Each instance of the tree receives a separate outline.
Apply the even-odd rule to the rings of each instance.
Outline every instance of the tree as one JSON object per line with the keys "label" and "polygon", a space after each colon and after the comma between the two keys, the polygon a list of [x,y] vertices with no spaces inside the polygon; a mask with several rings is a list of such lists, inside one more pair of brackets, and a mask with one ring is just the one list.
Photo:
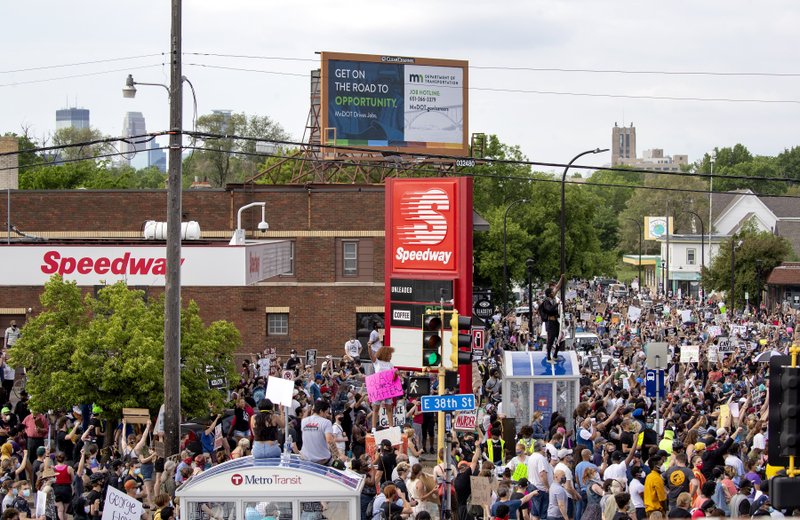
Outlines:
{"label": "tree", "polygon": [[[644,177],[642,173],[638,172],[615,170],[597,170],[587,179],[586,186],[589,191],[599,198],[602,202],[595,215],[594,225],[598,229],[601,243],[601,248],[605,251],[615,250],[619,244],[619,237],[620,225],[618,216],[625,208],[628,201],[634,193],[633,187],[642,186]],[[627,187],[601,186],[604,184],[613,184]]]}
{"label": "tree", "polygon": [[[287,141],[291,136],[276,122],[265,116],[248,116],[244,113],[215,113],[201,116],[197,121],[197,132],[231,137],[206,137],[201,139],[204,150],[194,150],[190,160],[185,162],[187,179],[191,179],[195,176],[209,180],[215,186],[220,187],[231,181],[240,180],[255,175],[265,157],[258,154],[257,139]],[[280,153],[279,147],[276,152]]]}
{"label": "tree", "polygon": [[32,138],[30,136],[30,129],[27,127],[23,127],[21,134],[7,132],[3,135],[6,137],[16,137],[18,142],[18,147],[19,151],[18,158],[18,165],[20,172],[24,171],[30,167],[41,162],[41,158],[37,155],[36,151],[39,146],[37,142]]}
{"label": "tree", "polygon": [[[665,216],[668,207],[673,219],[674,233],[693,233],[692,222],[695,217],[683,211],[690,209],[702,217],[708,213],[707,201],[708,195],[701,192],[707,188],[705,180],[694,177],[680,177],[680,184],[676,184],[676,177],[662,174],[646,174],[643,188],[636,189],[627,202],[624,210],[619,214],[620,236],[620,249],[625,252],[638,252],[640,227],[628,219],[644,224],[644,216]],[[652,254],[660,251],[660,243],[646,240],[642,244],[643,254]],[[663,191],[664,188],[673,189],[677,188],[698,191],[700,192],[676,191]],[[694,222],[695,233],[700,233],[699,223]],[[706,234],[708,231],[707,215],[704,222]]]}
{"label": "tree", "polygon": [[[734,299],[737,306],[741,306],[745,300],[745,292],[749,292],[753,299],[759,291],[759,280],[762,287],[769,273],[782,262],[788,258],[792,251],[791,244],[783,237],[778,236],[766,231],[758,231],[751,221],[745,225],[740,233],[721,243],[718,254],[714,258],[709,268],[703,270],[702,277],[704,286],[715,291],[721,291],[730,292],[731,272],[731,244],[742,242],[737,246],[734,259],[735,292]],[[761,263],[759,268],[757,260]]]}
{"label": "tree", "polygon": [[[66,282],[57,274],[46,283],[40,299],[44,310],[25,324],[20,340],[10,349],[10,363],[26,368],[32,408],[39,410],[67,408],[79,403],[93,403],[102,407],[111,418],[120,418],[122,407],[139,407],[157,411],[163,401],[163,330],[164,310],[162,297],[147,301],[143,291],[130,289],[121,282],[100,289],[96,297],[90,294],[84,296],[75,282]],[[208,388],[206,367],[233,373],[232,354],[240,343],[239,331],[230,323],[218,321],[207,327],[200,321],[198,305],[192,300],[181,312],[181,353],[185,360],[181,375],[181,403],[183,412],[190,415],[206,415],[210,403],[221,407],[223,394]]]}
{"label": "tree", "polygon": [[113,153],[115,150],[111,143],[102,142],[98,143],[94,142],[104,139],[106,136],[96,129],[90,127],[86,128],[65,127],[57,130],[53,136],[53,146],[64,146],[66,147],[56,151],[58,158],[62,160],[67,160],[71,161],[76,160],[94,158],[104,154]]}

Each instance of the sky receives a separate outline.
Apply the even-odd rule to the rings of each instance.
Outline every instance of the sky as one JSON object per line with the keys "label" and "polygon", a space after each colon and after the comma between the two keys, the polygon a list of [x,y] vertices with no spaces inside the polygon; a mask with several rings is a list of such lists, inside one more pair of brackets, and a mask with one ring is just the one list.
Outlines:
{"label": "sky", "polygon": [[[471,0],[340,1],[280,0],[187,0],[183,2],[183,73],[195,86],[199,114],[221,109],[268,116],[282,125],[295,139],[302,140],[309,109],[309,70],[319,67],[319,51],[469,60],[469,132],[496,134],[506,144],[517,145],[531,161],[565,163],[580,151],[610,145],[613,124],[636,126],[638,156],[646,149],[662,148],[665,154],[687,154],[693,162],[714,148],[742,143],[756,155],[775,155],[800,143],[800,66],[796,60],[800,42],[800,3],[793,0],[662,1],[658,2],[599,0],[503,0],[493,3]],[[149,132],[168,129],[168,104],[164,89],[140,86],[135,99],[123,99],[121,92],[127,73],[142,82],[169,83],[169,67],[163,55],[169,49],[170,1],[158,0],[135,2],[33,0],[0,3],[2,57],[0,65],[0,133],[21,131],[24,126],[39,140],[55,132],[55,110],[72,105],[90,109],[92,126],[109,135],[120,135],[125,111],[142,111]],[[186,89],[184,127],[190,128],[192,101]],[[663,72],[768,73],[772,75],[667,74]],[[611,159],[609,155],[584,159],[581,164],[605,164]],[[254,56],[258,59],[199,55],[204,53]],[[644,99],[640,97],[706,98],[702,100]],[[712,99],[783,101],[779,102],[708,101]],[[61,66],[100,60],[114,60],[76,66]],[[638,73],[597,72],[612,70]]]}

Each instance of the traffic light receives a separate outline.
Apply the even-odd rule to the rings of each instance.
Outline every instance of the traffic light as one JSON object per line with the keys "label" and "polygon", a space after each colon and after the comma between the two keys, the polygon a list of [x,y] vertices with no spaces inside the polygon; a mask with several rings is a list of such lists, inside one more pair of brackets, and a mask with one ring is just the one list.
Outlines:
{"label": "traffic light", "polygon": [[796,456],[800,455],[800,368],[784,367],[781,377],[781,387],[782,391],[780,417],[781,417],[780,444],[783,454],[790,456]]}
{"label": "traffic light", "polygon": [[[787,413],[791,407],[789,399],[793,399],[790,390],[783,385],[789,382],[784,380],[784,374],[790,369],[790,356],[773,356],[769,363],[769,416],[768,429],[769,433],[767,450],[769,463],[774,466],[789,466],[789,454],[788,447],[783,441],[790,441],[791,431],[786,430],[788,417],[784,415],[784,409]],[[798,399],[795,394],[794,400]],[[790,434],[785,437],[784,433]]]}
{"label": "traffic light", "polygon": [[[458,312],[454,310],[451,316],[450,324],[451,330],[450,343],[451,341],[451,362],[454,369],[460,364],[467,364],[471,363],[472,340],[471,330],[471,317],[465,316],[459,316]],[[466,334],[461,332],[466,330]]]}
{"label": "traffic light", "polygon": [[423,361],[422,365],[427,367],[434,366],[438,366],[442,364],[441,352],[442,340],[441,335],[442,321],[438,314],[423,315],[423,346],[422,344]]}

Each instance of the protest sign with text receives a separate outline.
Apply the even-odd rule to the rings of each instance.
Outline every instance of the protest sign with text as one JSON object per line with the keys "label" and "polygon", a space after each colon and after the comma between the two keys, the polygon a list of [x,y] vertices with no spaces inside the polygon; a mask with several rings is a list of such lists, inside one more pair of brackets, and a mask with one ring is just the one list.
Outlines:
{"label": "protest sign with text", "polygon": [[373,402],[389,399],[403,395],[402,380],[397,374],[395,370],[385,370],[366,377],[365,379],[369,401]]}

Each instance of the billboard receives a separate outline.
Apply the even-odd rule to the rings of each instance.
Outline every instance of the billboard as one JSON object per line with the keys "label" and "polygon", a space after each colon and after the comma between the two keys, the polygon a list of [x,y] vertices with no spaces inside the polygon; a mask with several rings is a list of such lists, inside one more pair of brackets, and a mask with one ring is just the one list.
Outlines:
{"label": "billboard", "polygon": [[450,155],[468,155],[468,61],[322,52],[321,129],[324,143],[339,145],[424,153],[438,153]]}

